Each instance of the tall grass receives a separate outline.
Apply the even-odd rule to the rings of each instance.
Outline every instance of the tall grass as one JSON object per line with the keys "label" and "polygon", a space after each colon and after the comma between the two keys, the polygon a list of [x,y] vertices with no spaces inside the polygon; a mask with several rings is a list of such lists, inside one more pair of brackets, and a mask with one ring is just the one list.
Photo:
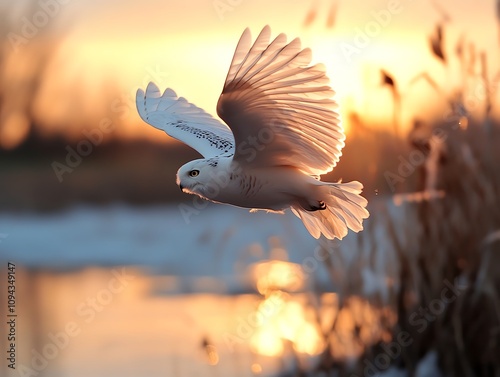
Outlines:
{"label": "tall grass", "polygon": [[[423,180],[412,180],[415,200],[404,200],[396,211],[373,206],[371,212],[375,219],[367,223],[367,227],[358,238],[354,260],[346,261],[336,249],[339,244],[328,242],[323,245],[329,256],[325,263],[332,281],[339,289],[334,321],[326,329],[319,315],[318,326],[323,328],[326,347],[313,371],[297,370],[294,375],[372,376],[393,367],[403,368],[414,375],[421,360],[432,351],[437,357],[437,366],[444,376],[500,376],[500,195],[500,127],[495,122],[491,128],[485,128],[484,123],[470,120],[465,127],[448,124],[436,124],[432,127],[440,132],[439,144],[433,143],[426,148],[427,162],[420,167]],[[350,316],[354,324],[350,338],[363,347],[364,351],[353,363],[338,356],[345,353],[338,349],[338,340],[345,336],[345,330],[338,320],[342,314]],[[370,307],[371,319],[364,316],[365,309],[355,301],[362,296]],[[445,194],[441,196],[423,195],[431,189]],[[370,284],[383,284],[384,288],[370,292]],[[433,182],[429,186],[430,175],[434,175]],[[367,271],[373,274],[371,278],[364,275]],[[377,275],[380,281],[372,280]],[[380,227],[384,234],[381,238]]]}
{"label": "tall grass", "polygon": [[[403,331],[408,332],[413,340],[412,344],[402,349],[400,365],[414,371],[419,360],[430,350],[437,351],[440,367],[446,375],[461,376],[500,375],[500,269],[500,171],[497,166],[499,154],[492,147],[500,142],[498,127],[494,127],[493,134],[488,134],[481,124],[475,124],[464,130],[450,131],[445,143],[445,149],[439,161],[437,186],[445,192],[445,197],[437,199],[405,204],[407,211],[406,221],[402,224],[389,221],[390,242],[396,248],[399,266],[399,287],[395,293],[397,298],[394,309],[398,314],[398,321],[393,330],[393,340]],[[445,290],[450,284],[454,286],[457,291]],[[428,315],[422,314],[422,307]]]}
{"label": "tall grass", "polygon": [[[463,36],[456,45],[455,56],[461,65],[462,85],[452,94],[448,94],[427,71],[417,75],[413,81],[425,79],[438,94],[445,97],[453,116],[446,121],[437,121],[431,125],[417,124],[426,129],[427,138],[412,142],[412,147],[425,155],[425,162],[418,166],[414,177],[407,178],[405,186],[409,193],[400,204],[399,216],[376,206],[370,210],[375,218],[358,238],[355,263],[347,263],[333,250],[336,246],[329,242],[323,246],[331,257],[324,262],[332,280],[339,288],[339,299],[335,312],[348,311],[353,318],[360,316],[350,304],[352,297],[363,296],[380,312],[372,331],[378,332],[378,341],[371,343],[364,341],[360,331],[362,324],[354,326],[353,334],[364,347],[364,353],[354,361],[339,360],[330,340],[340,335],[336,320],[324,333],[327,346],[313,371],[297,370],[294,375],[329,376],[373,376],[390,368],[403,368],[412,376],[424,358],[431,353],[435,355],[440,373],[447,376],[500,376],[500,124],[492,116],[500,71],[490,79],[487,52],[477,52],[473,43],[469,43],[469,51],[465,52]],[[454,55],[447,52],[444,35],[449,16],[444,16],[429,38],[430,51],[446,67]],[[478,100],[482,103],[481,116],[469,114],[465,99],[471,82],[480,82],[485,94]],[[378,268],[386,283],[384,294],[367,295],[362,271],[374,271]],[[396,78],[383,71],[385,84],[396,89]],[[375,224],[384,223],[385,235],[382,241]],[[386,259],[385,271],[381,272],[377,260]],[[385,160],[398,158],[396,154],[387,153]],[[479,69],[470,68],[477,61]]]}

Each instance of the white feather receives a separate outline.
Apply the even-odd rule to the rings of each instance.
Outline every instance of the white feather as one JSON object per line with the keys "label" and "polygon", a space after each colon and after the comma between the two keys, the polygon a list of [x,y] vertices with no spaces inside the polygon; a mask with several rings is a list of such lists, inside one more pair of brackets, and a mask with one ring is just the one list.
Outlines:
{"label": "white feather", "polygon": [[145,92],[139,88],[136,97],[136,103],[139,114],[143,120],[156,128],[163,130],[169,135],[181,141],[196,150],[206,158],[214,157],[226,153],[234,153],[234,139],[231,130],[225,125],[200,108],[190,103],[184,97],[178,97],[172,89],[166,89],[162,95],[158,87],[154,84],[150,83]]}
{"label": "white feather", "polygon": [[[256,166],[277,166],[284,165],[293,166],[310,175],[322,175],[333,169],[340,157],[345,138],[338,115],[334,110],[338,106],[331,97],[335,93],[328,84],[329,80],[322,65],[310,66],[311,54],[310,49],[301,49],[300,40],[296,39],[289,43],[283,33],[270,42],[271,29],[266,25],[252,46],[249,29],[245,30],[237,46],[217,108],[218,115],[230,126],[237,144],[235,159]],[[245,156],[245,149],[237,147],[250,144],[254,140],[261,144],[254,151],[252,161],[248,161],[249,152]],[[259,148],[264,144],[265,148]]]}

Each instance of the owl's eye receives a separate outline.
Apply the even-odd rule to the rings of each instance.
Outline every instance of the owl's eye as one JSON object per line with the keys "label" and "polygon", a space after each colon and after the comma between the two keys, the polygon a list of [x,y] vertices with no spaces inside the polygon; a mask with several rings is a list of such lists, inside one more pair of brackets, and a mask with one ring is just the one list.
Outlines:
{"label": "owl's eye", "polygon": [[197,177],[199,174],[199,170],[192,170],[190,171],[189,171],[188,175],[191,177]]}

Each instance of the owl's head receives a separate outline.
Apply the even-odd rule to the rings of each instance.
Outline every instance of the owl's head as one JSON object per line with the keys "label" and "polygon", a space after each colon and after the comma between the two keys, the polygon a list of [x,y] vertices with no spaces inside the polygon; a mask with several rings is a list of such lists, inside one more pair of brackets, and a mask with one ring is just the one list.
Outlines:
{"label": "owl's head", "polygon": [[218,164],[216,160],[198,159],[184,164],[177,172],[176,182],[183,192],[206,196],[207,189],[212,181],[217,169]]}

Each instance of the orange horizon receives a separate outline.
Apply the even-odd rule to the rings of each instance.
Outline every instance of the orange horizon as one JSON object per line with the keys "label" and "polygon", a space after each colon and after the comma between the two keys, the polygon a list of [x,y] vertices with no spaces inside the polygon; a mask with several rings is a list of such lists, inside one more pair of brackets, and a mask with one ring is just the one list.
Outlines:
{"label": "orange horizon", "polygon": [[[192,19],[200,23],[187,31],[178,31],[177,26],[187,10],[185,5],[176,2],[167,18],[173,23],[166,26],[159,16],[150,12],[140,16],[131,4],[127,4],[120,19],[114,20],[110,26],[107,19],[99,19],[114,10],[104,5],[92,18],[88,8],[75,25],[56,41],[44,32],[13,52],[8,39],[4,43],[4,63],[0,73],[0,82],[8,82],[7,89],[17,98],[0,110],[0,148],[11,149],[22,143],[33,123],[44,136],[61,134],[70,139],[81,139],[81,130],[96,128],[102,119],[111,118],[116,124],[114,135],[120,138],[158,139],[158,134],[141,122],[135,109],[134,99],[135,91],[152,80],[162,89],[170,88],[216,117],[215,106],[237,42],[245,24],[250,25],[254,38],[263,25],[251,16],[258,14],[263,1],[259,0],[253,6],[242,4],[232,8],[208,9],[209,13],[196,12]],[[377,4],[354,13],[353,5],[342,5],[333,26],[321,25],[325,3],[315,3],[290,6],[289,21],[279,18],[276,9],[265,22],[273,25],[273,36],[284,30],[290,39],[300,36],[303,46],[313,49],[313,63],[324,63],[329,75],[346,133],[351,133],[350,114],[356,114],[367,125],[389,130],[393,129],[393,88],[383,85],[381,71],[389,72],[394,79],[401,99],[398,121],[403,132],[409,131],[414,118],[430,120],[443,115],[452,92],[461,88],[463,78],[454,48],[464,34],[454,23],[445,23],[446,65],[433,55],[428,38],[439,19],[427,21],[420,30],[413,22],[406,30],[404,23],[413,11],[426,11],[424,6],[411,5],[402,1]],[[469,91],[464,98],[470,101],[484,99],[477,66],[475,73],[468,78]],[[427,82],[412,84],[412,79],[423,72],[428,73],[444,93],[439,95]],[[493,28],[470,36],[496,34],[494,17],[487,18],[485,13],[475,18],[488,20]],[[319,7],[313,21],[303,17],[315,4]],[[484,48],[484,40],[466,40],[467,48],[477,43],[476,49]],[[33,88],[16,85],[16,80],[22,83],[36,81],[38,86],[30,93]],[[499,51],[489,52],[488,65],[492,68]],[[482,113],[478,104],[472,110],[473,116]],[[60,7],[61,19],[71,7]],[[357,16],[349,22],[342,13]],[[38,73],[34,65],[42,62],[42,68]],[[150,29],[143,30],[150,21]]]}

